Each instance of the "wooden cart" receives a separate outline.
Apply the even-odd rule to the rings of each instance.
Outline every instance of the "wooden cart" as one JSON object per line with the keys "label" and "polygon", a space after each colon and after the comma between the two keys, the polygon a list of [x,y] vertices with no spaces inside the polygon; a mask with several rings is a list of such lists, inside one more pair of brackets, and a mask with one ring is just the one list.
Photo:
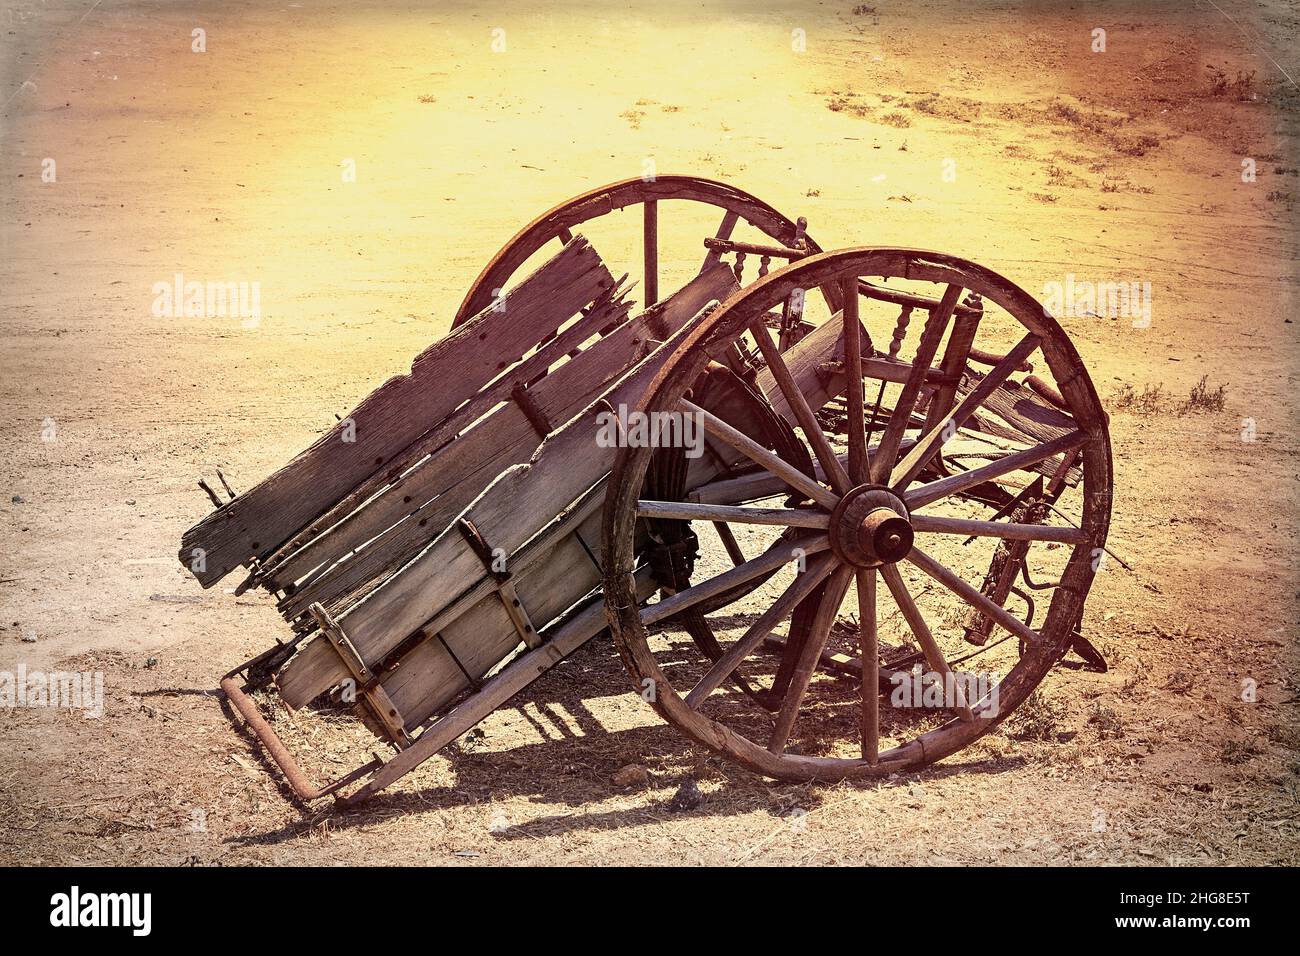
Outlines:
{"label": "wooden cart", "polygon": [[[205,588],[243,567],[238,593],[256,586],[272,593],[293,634],[224,677],[221,687],[301,798],[355,803],[382,789],[446,746],[594,636],[611,629],[639,694],[692,740],[775,778],[841,780],[923,765],[960,749],[1010,714],[1071,647],[1096,659],[1080,633],[1084,601],[1103,555],[1112,488],[1106,418],[1078,354],[1056,321],[1023,290],[985,268],[952,256],[907,249],[855,248],[823,253],[797,221],[731,186],[682,176],[596,189],[537,218],[493,258],[468,293],[451,331],[284,468],[218,507],[184,535],[179,558]],[[392,750],[321,788],[309,783],[249,692],[265,688],[292,709],[322,702],[346,705]],[[587,238],[620,227],[640,239],[639,286],[611,273],[596,249],[623,240]],[[1034,594],[1050,593],[1045,615],[1037,614]],[[692,233],[707,212],[721,223]],[[953,666],[975,658],[987,674]]]}

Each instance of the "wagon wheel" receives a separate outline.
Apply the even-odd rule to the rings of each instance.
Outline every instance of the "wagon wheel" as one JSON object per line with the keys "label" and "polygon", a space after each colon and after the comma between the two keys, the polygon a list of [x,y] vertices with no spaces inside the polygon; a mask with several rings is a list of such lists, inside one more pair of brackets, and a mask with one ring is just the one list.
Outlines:
{"label": "wagon wheel", "polygon": [[[800,493],[757,508],[753,494],[726,504],[656,503],[639,499],[651,449],[620,449],[605,500],[606,610],[625,663],[641,690],[653,686],[653,707],[689,737],[753,770],[778,778],[835,780],[892,773],[948,756],[991,729],[1019,705],[1069,647],[1104,544],[1110,513],[1111,463],[1105,415],[1078,354],[1056,321],[1022,289],[984,268],[956,257],[914,250],[858,248],[813,256],[760,280],[693,328],[670,355],[638,404],[637,413],[690,413],[701,417],[708,433]],[[755,336],[827,480],[814,480],[689,402],[687,395],[709,356],[748,330]],[[771,338],[756,329],[765,313],[794,290],[835,283],[845,292],[843,311],[827,320],[843,325],[847,452],[841,453],[790,376]],[[763,554],[656,603],[638,606],[633,575],[635,524],[648,517],[743,523],[775,535]],[[649,628],[773,568],[786,569],[756,620],[740,625],[720,661],[683,664],[680,644],[668,630],[651,636]],[[989,400],[1038,351],[1055,381],[1068,428],[1052,440],[1015,442],[982,434]],[[1044,622],[1035,627],[983,594],[963,540],[996,547],[1028,541],[1036,579],[1059,575]],[[936,294],[909,361],[863,352],[860,318],[882,287],[864,281],[886,280]],[[933,708],[882,707],[880,650],[885,630],[905,624],[928,668],[924,680],[946,679],[954,688]],[[1008,632],[981,651],[996,648],[1006,669],[979,697],[966,698],[950,664],[972,611]],[[1070,461],[1079,464],[1078,482],[1041,523],[997,520],[996,502],[1047,473],[1058,475]],[[822,672],[833,662],[838,614],[850,589],[857,591],[850,653],[857,657],[861,679],[853,684]],[[773,718],[748,705],[726,682],[742,666],[749,680],[767,680],[780,709]],[[762,652],[771,632],[793,614],[795,620],[777,666]],[[954,434],[981,448],[985,463],[972,467],[947,444]],[[891,398],[869,414],[863,397],[887,379]],[[987,309],[974,316],[957,310],[964,291],[980,295]],[[972,356],[998,356],[982,376],[965,371]],[[734,621],[744,609],[726,608]]]}
{"label": "wagon wheel", "polygon": [[[800,224],[753,196],[722,183],[696,177],[665,175],[649,180],[636,178],[618,182],[584,193],[551,209],[520,230],[487,264],[469,290],[453,322],[453,329],[490,305],[498,291],[506,287],[521,265],[550,242],[565,243],[585,224],[619,210],[641,206],[641,260],[639,272],[644,303],[649,306],[660,299],[659,277],[664,260],[660,247],[660,203],[679,200],[717,209],[722,218],[711,239],[728,242],[739,224],[746,223],[780,246],[798,247],[809,254],[820,252],[820,247],[803,233]],[[688,248],[682,247],[680,253],[704,257],[706,265],[719,261],[719,250],[704,248],[703,241],[710,236],[692,236]],[[762,264],[748,273],[754,278],[767,267]]]}

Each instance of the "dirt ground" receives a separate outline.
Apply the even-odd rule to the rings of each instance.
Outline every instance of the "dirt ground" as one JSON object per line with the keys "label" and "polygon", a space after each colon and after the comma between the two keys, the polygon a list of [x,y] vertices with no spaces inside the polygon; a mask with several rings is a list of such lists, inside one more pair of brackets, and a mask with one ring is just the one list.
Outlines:
{"label": "dirt ground", "polygon": [[[1300,9],[1280,1],[1123,4],[821,2],[750,8],[732,3],[583,4],[447,3],[407,12],[382,3],[172,4],[13,2],[0,15],[0,304],[0,667],[103,671],[105,714],[0,709],[0,862],[272,864],[940,864],[944,863],[1293,864],[1300,860],[1297,688],[1296,196]],[[220,467],[238,490],[269,474],[446,329],[466,287],[496,248],[526,220],[569,195],[641,172],[648,157],[658,170],[723,178],[808,221],[821,245],[894,244],[939,249],[980,261],[1035,292],[1066,275],[1151,282],[1153,321],[1063,318],[1110,411],[1117,483],[1110,543],[1134,570],[1110,563],[1094,583],[1083,630],[1112,663],[1108,674],[1056,669],[1029,713],[933,768],[869,785],[797,786],[762,780],[694,749],[634,696],[608,637],[592,643],[359,814],[297,808],[248,738],[231,725],[214,690],[220,674],[285,632],[268,596],[201,589],[174,559],[181,533],[210,508],[194,481]],[[261,323],[151,315],[152,285],[175,275],[260,281]],[[295,737],[317,767],[337,773],[359,759],[326,724],[303,723]],[[1201,377],[1226,391],[1220,409],[1182,407]],[[688,776],[699,777],[704,804],[679,813],[671,799]],[[649,785],[620,789],[610,777],[630,762],[648,768]],[[206,53],[191,52],[193,28],[206,30]]]}

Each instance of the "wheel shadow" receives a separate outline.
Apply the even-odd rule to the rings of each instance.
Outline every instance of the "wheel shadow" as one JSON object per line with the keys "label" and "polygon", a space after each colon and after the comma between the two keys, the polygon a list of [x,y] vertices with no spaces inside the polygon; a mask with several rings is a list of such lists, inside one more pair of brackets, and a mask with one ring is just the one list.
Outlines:
{"label": "wheel shadow", "polygon": [[[285,795],[300,806],[304,817],[272,831],[229,838],[231,845],[268,845],[294,838],[328,818],[331,830],[371,826],[391,817],[430,814],[521,798],[559,810],[519,823],[486,824],[494,841],[505,842],[588,831],[606,832],[692,816],[717,818],[763,812],[778,820],[793,812],[815,810],[835,785],[773,781],[750,773],[699,746],[651,713],[654,725],[608,730],[588,702],[618,694],[631,694],[626,673],[608,637],[588,644],[502,706],[531,725],[543,740],[498,750],[486,749],[490,739],[477,727],[440,752],[454,780],[449,784],[382,792],[349,810],[330,804],[308,806],[298,801],[267,757],[261,759]],[[919,781],[944,779],[955,774],[993,774],[1011,771],[1029,762],[1019,757],[961,759],[957,754],[945,763],[884,778],[842,784],[863,789],[892,789]],[[615,785],[610,777],[631,763],[647,768],[649,783],[626,788]],[[588,809],[613,797],[640,798],[637,806],[605,810]],[[649,710],[649,705],[632,695],[634,703]],[[704,785],[701,792],[690,785],[697,780]]]}

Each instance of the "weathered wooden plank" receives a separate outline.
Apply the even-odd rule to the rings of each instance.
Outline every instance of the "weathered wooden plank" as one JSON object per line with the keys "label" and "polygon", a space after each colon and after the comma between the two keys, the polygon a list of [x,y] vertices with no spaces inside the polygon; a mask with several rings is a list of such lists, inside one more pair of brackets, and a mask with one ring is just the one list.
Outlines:
{"label": "weathered wooden plank", "polygon": [[[358,552],[317,577],[280,603],[283,614],[294,618],[315,600],[337,610],[348,603],[370,582],[403,563],[440,534],[470,501],[504,468],[527,461],[541,440],[527,414],[514,402],[500,406],[451,443],[436,451],[427,464],[397,481],[387,493],[365,505],[353,518],[321,539],[315,550],[342,556],[360,548]],[[609,384],[645,353],[649,337],[644,321],[632,319],[528,389],[532,402],[550,421],[565,422],[601,394]]]}
{"label": "weathered wooden plank", "polygon": [[[179,559],[206,588],[252,557],[265,558],[292,535],[389,462],[390,458],[448,415],[457,406],[613,284],[613,279],[585,238],[576,237],[563,250],[507,294],[500,308],[492,306],[417,356],[408,375],[395,377],[370,394],[351,414],[276,473],[199,522],[183,535]],[[191,560],[196,548],[205,555],[202,563]]]}
{"label": "weathered wooden plank", "polygon": [[[489,545],[511,554],[609,471],[616,450],[598,445],[600,407],[594,403],[546,438],[529,463],[514,466],[501,473],[463,513],[476,525]],[[338,621],[365,660],[372,664],[382,659],[474,583],[484,573],[479,561],[456,532],[446,532],[396,574]],[[291,707],[306,702],[347,676],[334,650],[314,638],[277,675],[282,697]],[[663,361],[658,350],[626,374],[609,392],[608,401],[615,406],[636,401]],[[680,330],[659,348],[671,349],[685,336]],[[679,319],[684,330],[692,323]]]}
{"label": "weathered wooden plank", "polygon": [[[495,410],[466,433],[437,452],[428,464],[402,479],[389,494],[368,504],[355,519],[339,529],[335,554],[344,554],[369,541],[365,548],[281,601],[281,612],[291,619],[318,601],[334,614],[341,612],[435,539],[492,478],[509,466],[526,462],[541,441],[527,415],[513,402]],[[536,383],[529,391],[533,403],[551,422],[565,422],[601,395],[610,384],[646,353],[652,335],[674,327],[698,311],[698,303],[726,296],[735,286],[733,277],[721,268],[695,278],[680,292],[682,300],[673,308],[631,319]]]}
{"label": "weathered wooden plank", "polygon": [[[566,622],[538,648],[522,656],[487,682],[480,691],[467,699],[421,734],[414,744],[401,752],[376,772],[374,776],[352,799],[362,799],[389,785],[480,722],[489,714],[593,637],[607,628],[603,603],[597,602]],[[654,590],[649,574],[643,570],[636,574],[637,596],[645,598]]]}
{"label": "weathered wooden plank", "polygon": [[568,325],[556,336],[522,361],[513,366],[457,409],[439,425],[415,441],[387,468],[373,475],[320,517],[296,534],[263,564],[258,582],[274,590],[282,589],[323,563],[337,559],[345,551],[332,542],[328,534],[362,513],[362,506],[377,495],[397,493],[393,487],[407,471],[425,466],[430,456],[510,396],[515,386],[529,383],[601,330],[625,321],[631,304],[624,296],[620,285],[603,294],[586,314]]}
{"label": "weathered wooden plank", "polygon": [[[451,703],[456,696],[472,686],[465,672],[480,680],[522,645],[503,613],[501,602],[492,594],[440,631],[441,640],[425,641],[402,659],[393,676],[382,683],[408,721],[407,729],[411,731]],[[555,544],[544,560],[516,575],[515,586],[521,601],[543,631],[559,615],[600,585],[600,571],[583,548],[583,543],[599,545],[602,516],[598,508],[581,526]],[[443,642],[460,661],[440,660],[438,654],[421,653],[428,644],[437,645],[445,653]]]}

